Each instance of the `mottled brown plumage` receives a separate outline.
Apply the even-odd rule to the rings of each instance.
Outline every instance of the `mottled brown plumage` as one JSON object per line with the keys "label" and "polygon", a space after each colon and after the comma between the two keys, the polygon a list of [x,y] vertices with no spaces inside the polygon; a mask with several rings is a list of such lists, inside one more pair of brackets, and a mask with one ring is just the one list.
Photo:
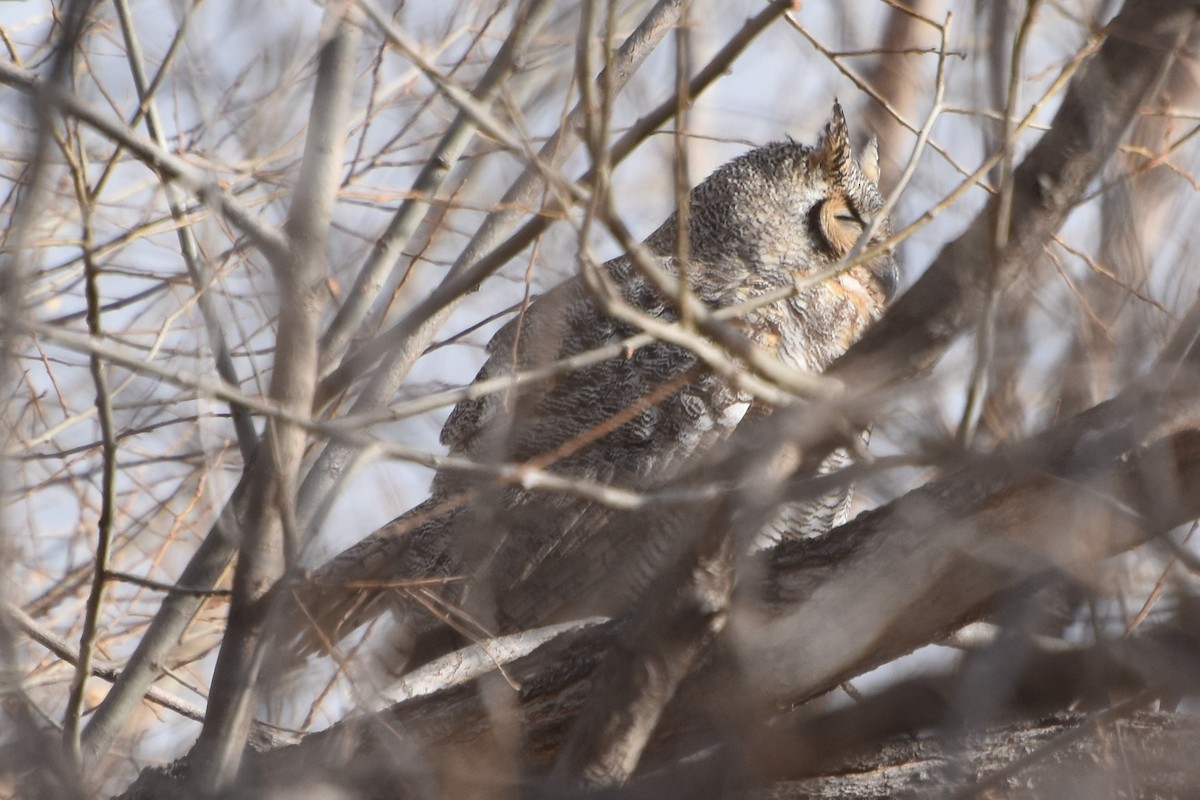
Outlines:
{"label": "mottled brown plumage", "polygon": [[[389,609],[402,632],[394,672],[445,651],[455,643],[438,615],[466,611],[456,624],[462,631],[504,633],[581,615],[619,614],[677,554],[689,523],[680,515],[619,512],[573,495],[491,484],[445,470],[435,476],[430,499],[334,558],[294,592],[323,633],[303,632],[299,651],[319,650],[323,639],[334,642]],[[491,464],[538,458],[626,413],[631,419],[553,460],[546,468],[560,474],[643,491],[671,483],[691,461],[727,436],[739,424],[751,401],[713,376],[689,350],[660,342],[560,377],[551,384],[459,403],[446,422],[440,438],[452,454]],[[846,253],[883,202],[874,182],[877,170],[873,144],[860,162],[852,158],[844,117],[835,103],[832,118],[815,148],[788,140],[758,148],[723,166],[691,192],[687,275],[694,294],[715,309],[794,283],[795,279],[831,267]],[[817,373],[841,354],[881,312],[895,282],[895,265],[887,255],[746,317],[742,324],[749,337],[791,366]],[[577,277],[548,292],[494,336],[478,380],[507,374],[619,341],[640,331],[609,317]],[[623,255],[602,266],[628,304],[663,321],[678,318],[675,309]],[[764,536],[768,538],[823,532],[846,514],[845,494],[788,509]],[[676,275],[677,221],[672,215],[645,243],[664,269]]]}

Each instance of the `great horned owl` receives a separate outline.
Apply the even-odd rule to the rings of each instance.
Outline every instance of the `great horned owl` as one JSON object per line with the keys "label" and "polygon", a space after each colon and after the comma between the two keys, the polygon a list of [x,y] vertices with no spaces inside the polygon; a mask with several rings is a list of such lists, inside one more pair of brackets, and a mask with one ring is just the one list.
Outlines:
{"label": "great horned owl", "polygon": [[[461,643],[459,634],[505,633],[584,615],[619,615],[675,555],[687,523],[682,516],[621,512],[569,493],[528,490],[446,470],[435,475],[430,499],[334,558],[292,594],[306,607],[302,619],[321,628],[302,634],[301,653],[342,637],[385,611],[392,611],[403,633],[400,661],[410,668]],[[715,377],[691,351],[671,343],[657,342],[532,387],[461,402],[448,417],[440,438],[452,454],[485,463],[543,461],[553,473],[640,491],[671,484],[692,460],[726,437],[742,420],[752,400]],[[828,269],[847,253],[883,202],[877,188],[877,157],[873,144],[858,162],[852,156],[844,115],[838,104],[815,147],[788,140],[752,150],[721,167],[691,192],[686,272],[692,293],[711,308],[721,308],[794,283],[797,278]],[[795,368],[819,373],[881,315],[897,279],[892,257],[882,257],[748,315],[740,323],[749,338]],[[607,315],[578,277],[540,297],[493,337],[477,381],[531,368],[620,341],[640,331]],[[677,320],[677,310],[639,271],[627,255],[602,265],[626,303],[659,320]],[[770,536],[806,534],[831,526],[846,504],[841,497],[790,511],[781,518],[789,529],[771,531]],[[662,268],[677,277],[677,216],[671,215],[644,243]]]}

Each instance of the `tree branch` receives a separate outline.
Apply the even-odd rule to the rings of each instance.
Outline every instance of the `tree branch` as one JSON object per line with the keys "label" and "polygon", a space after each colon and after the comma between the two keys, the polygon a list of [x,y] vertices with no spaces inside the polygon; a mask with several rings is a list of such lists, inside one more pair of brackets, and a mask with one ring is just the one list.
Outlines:
{"label": "tree branch", "polygon": [[[269,594],[299,550],[304,535],[294,527],[300,468],[308,438],[306,428],[270,418],[256,457],[250,466],[256,502],[248,507],[234,580],[229,616],[214,675],[204,727],[196,747],[197,757],[210,770],[207,789],[214,792],[224,790],[236,775],[256,704],[259,674],[266,650]],[[331,8],[327,18],[335,28],[321,50],[304,154],[286,229],[289,262],[272,261],[281,305],[269,396],[295,414],[310,410],[317,380],[319,327],[323,306],[327,245],[346,137],[359,28],[345,9]]]}

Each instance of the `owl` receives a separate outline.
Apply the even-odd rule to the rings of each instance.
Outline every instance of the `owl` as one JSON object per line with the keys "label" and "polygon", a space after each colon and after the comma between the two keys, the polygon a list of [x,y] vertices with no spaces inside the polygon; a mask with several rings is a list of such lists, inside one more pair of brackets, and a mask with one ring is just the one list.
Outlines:
{"label": "owl", "polygon": [[[317,569],[291,594],[304,608],[294,648],[301,654],[326,647],[384,613],[391,613],[394,646],[390,669],[397,675],[469,641],[584,616],[622,614],[688,543],[695,518],[685,513],[618,510],[574,493],[529,488],[445,469],[434,477],[430,498]],[[482,464],[533,463],[559,476],[643,492],[671,485],[752,413],[770,412],[710,371],[692,351],[677,344],[658,341],[538,384],[465,401],[453,408],[440,437],[452,455]],[[797,279],[832,268],[849,251],[883,203],[877,187],[878,161],[873,143],[855,160],[842,110],[835,102],[830,120],[815,146],[785,140],[757,148],[725,164],[690,192],[686,249],[679,251],[679,216],[673,214],[643,242],[658,266],[677,280],[682,272],[693,295],[714,310],[797,284]],[[741,317],[737,327],[759,347],[796,369],[819,373],[880,316],[896,285],[897,269],[891,254],[885,254]],[[580,276],[541,296],[493,337],[477,381],[508,375],[623,341],[640,330],[607,314]],[[656,320],[676,321],[679,309],[624,255],[599,267],[623,303]],[[769,540],[824,531],[846,517],[847,495],[788,507],[760,537]],[[889,234],[885,220],[875,237],[880,241]],[[682,270],[675,253],[688,253]]]}

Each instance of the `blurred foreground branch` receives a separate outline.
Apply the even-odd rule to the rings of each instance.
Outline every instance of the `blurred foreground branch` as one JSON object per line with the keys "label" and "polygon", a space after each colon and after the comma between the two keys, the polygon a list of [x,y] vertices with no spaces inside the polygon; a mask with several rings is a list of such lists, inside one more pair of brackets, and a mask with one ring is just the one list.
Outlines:
{"label": "blurred foreground branch", "polygon": [[[987,615],[1013,591],[1052,571],[1086,576],[1102,559],[1137,545],[1200,513],[1200,496],[1182,489],[1200,484],[1200,417],[1195,414],[1193,385],[1186,400],[1163,412],[1152,436],[1099,462],[1068,443],[1123,438],[1121,419],[1114,428],[1094,424],[1130,407],[1116,400],[1008,452],[987,457],[840,528],[820,540],[786,543],[761,556],[768,584],[758,602],[744,602],[734,629],[747,656],[735,655],[727,640],[680,689],[649,745],[644,766],[660,765],[721,742],[780,735],[762,727],[790,703],[831,691],[844,680],[921,645],[940,641],[957,627]],[[492,721],[478,684],[472,683],[399,704],[380,715],[351,720],[274,754],[251,769],[269,784],[284,775],[356,780],[387,763],[401,775],[410,763],[412,780],[431,764],[453,773],[464,754],[487,747]],[[617,621],[563,635],[505,669],[515,685],[521,762],[535,773],[551,763],[574,719],[594,691],[595,668],[629,623]],[[707,726],[713,699],[736,706],[739,731]],[[1126,688],[1195,692],[1199,687],[1189,683],[1129,685],[1125,671],[1109,676]],[[1086,687],[1077,686],[1038,708],[1067,708]],[[934,721],[922,716],[910,720],[917,730]],[[1098,488],[1107,486],[1109,502],[1097,502]],[[792,656],[786,665],[773,661],[784,650]],[[1181,665],[1178,654],[1154,663]],[[1163,652],[1133,647],[1152,659]],[[1180,651],[1195,660],[1195,644]],[[787,752],[784,761],[793,764],[797,753]],[[900,732],[884,724],[884,735]],[[780,667],[764,672],[760,663]]]}

